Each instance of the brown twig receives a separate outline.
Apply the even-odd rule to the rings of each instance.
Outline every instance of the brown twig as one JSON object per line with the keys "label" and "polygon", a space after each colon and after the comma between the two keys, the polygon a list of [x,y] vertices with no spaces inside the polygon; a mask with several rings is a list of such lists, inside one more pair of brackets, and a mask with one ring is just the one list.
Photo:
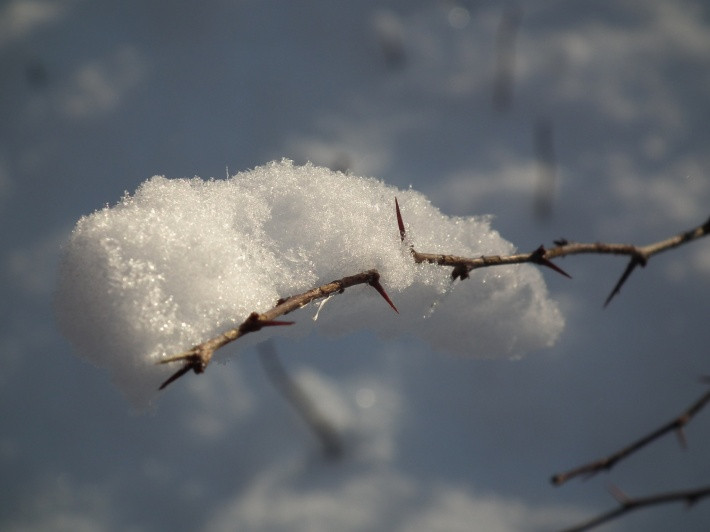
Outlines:
{"label": "brown twig", "polygon": [[677,417],[645,436],[616,452],[610,455],[575,468],[565,472],[553,475],[551,479],[552,484],[558,486],[575,477],[582,475],[591,476],[602,471],[609,470],[617,463],[669,432],[676,431],[682,444],[686,441],[682,430],[692,419],[710,400],[710,391],[708,391]]}
{"label": "brown twig", "polygon": [[[465,279],[469,277],[469,272],[478,268],[503,265],[530,263],[546,266],[566,276],[572,277],[551,262],[552,259],[579,254],[602,254],[625,255],[630,257],[629,264],[605,302],[605,307],[619,291],[637,265],[645,266],[651,256],[700,238],[710,234],[710,217],[704,223],[694,228],[661,241],[643,246],[610,243],[580,243],[563,240],[555,241],[555,247],[547,249],[542,245],[532,252],[514,254],[506,256],[491,255],[472,258],[441,254],[422,253],[409,246],[414,259],[418,263],[432,263],[453,268],[452,273],[453,278]],[[401,238],[404,242],[406,233],[398,203],[396,203],[397,215]]]}
{"label": "brown twig", "polygon": [[619,504],[616,508],[593,518],[585,522],[564,530],[563,532],[580,532],[588,530],[619,517],[634,510],[645,507],[670,503],[675,502],[685,502],[689,507],[702,499],[710,496],[710,486],[705,486],[699,488],[681,491],[661,493],[639,498],[630,498],[616,489],[614,494]]}
{"label": "brown twig", "polygon": [[236,340],[246,334],[258,331],[264,327],[288,325],[294,324],[289,321],[276,321],[277,318],[300,308],[315,300],[322,299],[356,285],[367,284],[376,289],[393,309],[398,312],[379,281],[380,274],[373,269],[355,275],[344,277],[308,291],[277,301],[275,306],[261,314],[254,312],[248,316],[246,320],[236,327],[200,344],[194,346],[189,350],[179,354],[161,359],[158,363],[165,364],[176,362],[182,362],[183,366],[159,386],[161,390],[191,370],[198,374],[204,372],[215,351],[223,346]]}

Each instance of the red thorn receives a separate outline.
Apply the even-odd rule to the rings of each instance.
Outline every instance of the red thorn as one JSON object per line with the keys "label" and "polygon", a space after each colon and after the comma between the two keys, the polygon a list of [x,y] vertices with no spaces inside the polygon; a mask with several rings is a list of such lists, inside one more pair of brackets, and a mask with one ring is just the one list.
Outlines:
{"label": "red thorn", "polygon": [[533,262],[550,268],[564,276],[571,279],[572,277],[567,273],[544,256],[546,252],[545,248],[542,245],[534,251],[531,258]]}
{"label": "red thorn", "polygon": [[401,239],[402,242],[404,242],[406,236],[406,232],[403,220],[398,202],[397,198],[395,196],[396,215]]}
{"label": "red thorn", "polygon": [[399,314],[398,310],[387,294],[383,287],[377,279],[372,279],[369,283],[372,287],[376,289],[378,292],[392,308],[395,312]]}

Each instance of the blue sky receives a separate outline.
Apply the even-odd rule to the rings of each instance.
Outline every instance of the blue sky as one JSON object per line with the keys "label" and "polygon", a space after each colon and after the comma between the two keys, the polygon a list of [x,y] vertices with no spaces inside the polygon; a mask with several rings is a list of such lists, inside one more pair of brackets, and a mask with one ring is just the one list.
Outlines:
{"label": "blue sky", "polygon": [[[61,247],[78,218],[115,201],[151,176],[220,178],[282,157],[339,167],[423,192],[447,215],[493,214],[493,227],[523,251],[557,239],[648,243],[700,224],[709,215],[710,15],[703,3],[687,1],[525,2],[516,36],[511,101],[505,112],[493,108],[497,29],[509,3],[413,1],[387,2],[173,2],[169,10],[157,2],[51,1],[14,0],[0,5],[0,107],[0,201],[3,292],[0,461],[0,527],[9,530],[549,530],[572,524],[614,506],[609,484],[633,496],[707,484],[709,430],[704,411],[687,430],[688,450],[668,436],[606,474],[554,489],[548,476],[615,450],[678,414],[705,390],[697,379],[707,373],[707,303],[710,299],[710,246],[703,240],[651,259],[605,310],[601,304],[626,264],[621,258],[583,256],[561,260],[573,281],[543,271],[552,298],[558,302],[567,324],[557,344],[516,361],[455,358],[410,339],[382,339],[365,332],[339,338],[316,334],[275,344],[285,364],[341,433],[347,450],[339,462],[324,461],[317,442],[267,380],[253,349],[199,376],[189,375],[160,395],[151,411],[137,414],[102,371],[84,362],[57,330],[51,305]],[[710,520],[707,500],[688,511],[678,505],[638,512],[603,530],[703,530]],[[533,134],[542,124],[551,127],[556,179],[550,215],[540,220],[533,209],[540,171]],[[388,66],[382,45],[401,46],[402,62]]]}

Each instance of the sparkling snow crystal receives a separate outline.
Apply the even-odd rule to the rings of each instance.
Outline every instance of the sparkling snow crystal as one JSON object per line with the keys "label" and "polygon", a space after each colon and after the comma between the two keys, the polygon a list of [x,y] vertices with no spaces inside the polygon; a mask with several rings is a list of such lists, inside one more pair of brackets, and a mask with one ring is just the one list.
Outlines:
{"label": "sparkling snow crystal", "polygon": [[314,323],[317,304],[289,315],[298,325],[266,329],[246,337],[217,353],[217,358],[272,335],[298,335],[311,328],[338,334],[368,327],[384,335],[415,335],[440,350],[478,357],[516,356],[554,343],[564,324],[555,304],[549,300],[540,272],[528,265],[476,269],[469,280],[450,283],[450,268],[415,263],[400,239],[393,201],[398,196],[408,235],[418,251],[473,256],[513,253],[514,247],[491,229],[487,218],[452,218],[443,215],[420,193],[395,189],[375,179],[352,176],[311,165],[297,166],[284,159],[222,180],[151,178],[113,207],[105,208],[79,220],[66,247],[60,270],[56,307],[60,327],[85,358],[110,371],[116,384],[136,403],[144,403],[175,368],[155,364],[162,358],[182,351],[239,323],[253,311],[265,312],[279,299],[339,278],[373,268],[381,273],[381,282],[401,312],[398,316],[369,286],[356,286],[327,303]]}

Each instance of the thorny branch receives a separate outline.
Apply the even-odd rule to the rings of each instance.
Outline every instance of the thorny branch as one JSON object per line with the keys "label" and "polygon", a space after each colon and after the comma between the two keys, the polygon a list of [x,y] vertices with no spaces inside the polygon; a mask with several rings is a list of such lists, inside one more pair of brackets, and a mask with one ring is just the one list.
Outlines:
{"label": "thorny branch", "polygon": [[[661,241],[644,246],[610,243],[580,243],[563,240],[555,241],[555,247],[547,249],[542,245],[532,252],[515,254],[507,256],[492,255],[470,258],[439,254],[421,253],[409,246],[414,259],[418,263],[426,262],[453,267],[452,278],[466,279],[472,270],[483,267],[511,264],[532,263],[549,267],[566,276],[571,277],[552,262],[551,259],[578,254],[602,254],[625,255],[630,257],[629,264],[605,302],[605,307],[619,291],[634,269],[640,265],[644,267],[652,256],[710,234],[710,218],[701,225]],[[400,233],[403,242],[407,238],[398,203],[395,199]]]}
{"label": "thorny branch", "polygon": [[204,372],[216,350],[228,344],[249,333],[258,331],[264,327],[290,325],[294,323],[290,321],[275,321],[279,317],[285,315],[306,305],[315,300],[325,298],[336,293],[341,293],[347,288],[361,284],[367,284],[376,289],[393,309],[398,312],[396,308],[384,290],[379,280],[380,274],[373,269],[358,274],[342,278],[305,292],[277,301],[275,306],[262,314],[255,312],[251,313],[247,319],[238,326],[193,347],[187,351],[174,356],[161,359],[159,363],[183,362],[183,367],[176,372],[160,386],[161,390],[191,370],[198,374]]}
{"label": "thorny branch", "polygon": [[[705,223],[695,228],[662,241],[644,246],[621,244],[589,243],[576,243],[565,240],[555,241],[555,247],[548,249],[541,245],[532,252],[515,254],[506,256],[492,255],[470,258],[451,255],[417,252],[410,243],[409,248],[416,263],[432,263],[453,268],[451,275],[453,279],[467,279],[472,270],[483,267],[528,263],[546,266],[567,277],[572,277],[553,263],[550,259],[578,254],[613,254],[630,256],[630,262],[621,278],[605,302],[605,306],[620,290],[623,284],[638,265],[645,266],[649,258],[656,254],[710,234],[710,217]],[[303,293],[278,301],[274,307],[261,314],[254,312],[241,324],[182,353],[161,359],[158,364],[182,362],[183,366],[159,386],[161,390],[191,370],[198,374],[204,372],[216,350],[248,333],[255,332],[264,327],[289,325],[294,322],[274,321],[279,317],[298,309],[315,300],[324,298],[336,293],[341,293],[347,288],[361,284],[368,284],[377,290],[392,308],[398,312],[379,281],[380,274],[373,269],[331,282]],[[402,243],[407,240],[405,226],[397,199],[395,197],[396,217]]]}
{"label": "thorny branch", "polygon": [[692,419],[710,400],[710,390],[704,394],[689,407],[674,419],[650,433],[627,446],[612,454],[562,473],[552,475],[551,483],[558,486],[575,477],[582,475],[591,476],[605,470],[609,470],[620,461],[626,458],[667,433],[675,431],[682,445],[685,445],[684,428]]}
{"label": "thorny branch", "polygon": [[563,532],[580,532],[591,529],[621,516],[632,511],[645,507],[670,503],[675,502],[685,502],[689,507],[702,499],[710,496],[710,486],[705,486],[694,489],[656,494],[650,496],[635,498],[630,498],[618,490],[614,490],[613,494],[619,503],[617,507],[588,521],[564,530]]}

